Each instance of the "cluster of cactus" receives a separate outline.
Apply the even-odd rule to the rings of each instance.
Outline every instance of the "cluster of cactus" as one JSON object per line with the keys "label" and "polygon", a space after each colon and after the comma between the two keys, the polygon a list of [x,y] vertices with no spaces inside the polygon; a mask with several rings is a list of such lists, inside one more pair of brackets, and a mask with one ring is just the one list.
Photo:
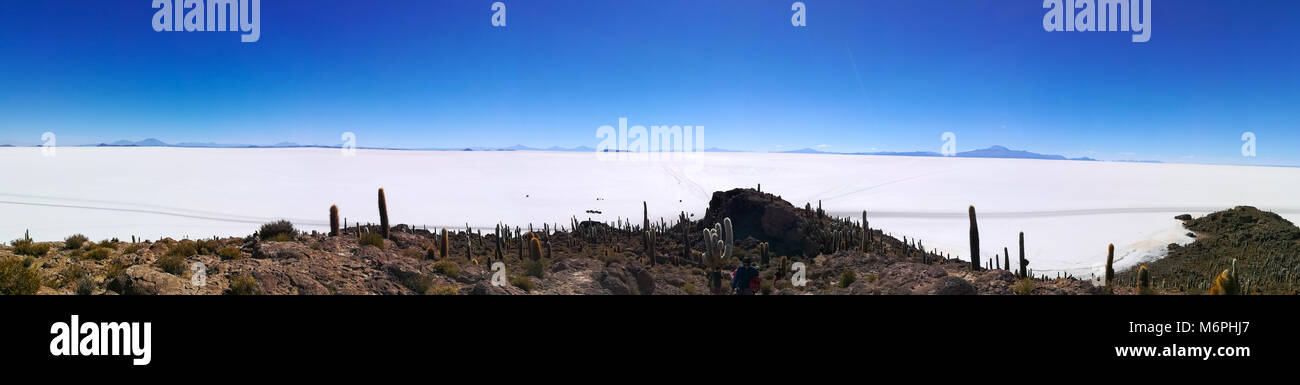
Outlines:
{"label": "cluster of cactus", "polygon": [[765,242],[762,242],[757,245],[761,266],[766,267],[769,265],[770,261],[769,243]]}
{"label": "cluster of cactus", "polygon": [[716,270],[724,267],[733,254],[733,230],[730,218],[724,218],[722,223],[715,224],[714,229],[704,229],[705,252],[703,264],[710,269]]}
{"label": "cluster of cactus", "polygon": [[970,233],[971,269],[977,271],[980,269],[978,261],[979,255],[979,235],[975,209],[972,204],[968,209],[968,213],[970,225]]}
{"label": "cluster of cactus", "polygon": [[1241,291],[1240,285],[1237,274],[1236,263],[1237,259],[1233,259],[1230,267],[1218,275],[1214,280],[1209,293],[1212,295],[1238,295]]}
{"label": "cluster of cactus", "polygon": [[386,202],[385,193],[383,188],[379,188],[378,193],[378,206],[380,218],[380,225],[381,227],[380,232],[384,239],[389,238],[389,222]]}
{"label": "cluster of cactus", "polygon": [[542,260],[543,252],[541,239],[532,232],[528,232],[525,236],[526,240],[528,254],[528,258],[534,261]]}

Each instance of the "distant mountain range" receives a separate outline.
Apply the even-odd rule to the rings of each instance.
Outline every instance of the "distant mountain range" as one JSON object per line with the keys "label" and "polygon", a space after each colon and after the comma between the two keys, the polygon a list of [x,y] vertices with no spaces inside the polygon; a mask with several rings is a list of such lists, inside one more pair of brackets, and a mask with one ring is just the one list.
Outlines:
{"label": "distant mountain range", "polygon": [[[1060,155],[1040,154],[1026,151],[1009,149],[998,144],[987,148],[955,153],[955,157],[972,158],[1030,159],[1059,160],[1097,161],[1088,157],[1070,158]],[[867,152],[849,153],[827,152],[806,148],[797,150],[786,151],[782,153],[817,154],[869,155],[887,156],[942,157],[941,153],[924,151],[906,152]]]}
{"label": "distant mountain range", "polygon": [[[244,144],[187,142],[170,144],[154,138],[148,138],[140,141],[123,140],[92,145],[84,145],[75,147],[166,147],[189,148],[340,148],[340,145],[306,145],[290,142],[282,142],[271,145],[258,145]],[[1060,155],[1042,154],[1020,150],[1013,150],[997,144],[988,148],[959,152],[954,157],[969,158],[1030,159],[1057,160],[1097,161],[1088,157],[1070,158]],[[539,148],[520,145],[505,147],[420,148],[357,147],[361,149],[445,151],[548,151],[571,152],[596,152],[594,148],[586,146],[568,147],[555,146],[544,148]],[[874,155],[882,156],[943,157],[941,153],[925,151],[903,152],[857,152],[851,153],[822,151],[810,148],[779,152],[781,153],[800,154]],[[746,152],[713,147],[704,150],[704,152]],[[1159,161],[1127,161],[1129,162],[1160,163]],[[0,144],[0,147],[14,147],[7,144]]]}

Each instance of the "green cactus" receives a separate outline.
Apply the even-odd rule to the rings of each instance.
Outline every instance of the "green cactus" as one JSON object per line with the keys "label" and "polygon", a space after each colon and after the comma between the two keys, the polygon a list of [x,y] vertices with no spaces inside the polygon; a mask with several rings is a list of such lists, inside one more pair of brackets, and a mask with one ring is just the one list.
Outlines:
{"label": "green cactus", "polygon": [[1241,292],[1240,284],[1238,279],[1236,265],[1236,259],[1232,259],[1230,268],[1225,270],[1216,277],[1213,284],[1209,292],[1212,295],[1239,295]]}
{"label": "green cactus", "polygon": [[759,251],[761,265],[764,267],[768,266],[770,262],[769,245],[766,241],[758,244],[758,253]]}
{"label": "green cactus", "polygon": [[1011,266],[1009,260],[1009,252],[1008,248],[1004,247],[1004,251],[1003,266],[1007,271],[1011,271]]}
{"label": "green cactus", "polygon": [[381,234],[385,239],[389,238],[389,222],[385,194],[383,187],[378,189],[378,205],[380,218]]}
{"label": "green cactus", "polygon": [[968,213],[970,225],[970,246],[971,258],[970,258],[972,270],[976,271],[981,270],[978,261],[980,251],[979,246],[979,235],[975,208],[971,205],[968,209]]}
{"label": "green cactus", "polygon": [[330,222],[330,229],[329,236],[338,236],[340,223],[339,222],[339,214],[337,205],[332,205],[329,210]]}
{"label": "green cactus", "polygon": [[1142,264],[1137,271],[1137,293],[1144,295],[1152,294],[1155,292],[1152,291],[1150,274],[1149,270],[1145,264]]}
{"label": "green cactus", "polygon": [[706,247],[706,252],[704,265],[712,269],[721,269],[733,255],[733,230],[730,218],[724,218],[723,222],[715,225],[714,229],[704,229],[704,236]]}
{"label": "green cactus", "polygon": [[439,245],[440,249],[440,257],[445,259],[449,257],[449,235],[447,230],[444,226],[441,230],[441,241]]}
{"label": "green cactus", "polygon": [[1024,237],[1024,233],[1020,231],[1019,236],[1019,269],[1018,273],[1020,279],[1024,279],[1028,277],[1027,270],[1027,266],[1029,265],[1029,261],[1025,257]]}
{"label": "green cactus", "polygon": [[870,230],[867,218],[867,212],[864,210],[862,213],[862,226],[861,224],[863,235],[861,241],[861,250],[863,253],[867,253],[870,242],[871,237]]}
{"label": "green cactus", "polygon": [[1115,272],[1113,268],[1114,248],[1114,244],[1108,244],[1108,254],[1106,262],[1105,271],[1105,286],[1111,286],[1113,283],[1115,275]]}

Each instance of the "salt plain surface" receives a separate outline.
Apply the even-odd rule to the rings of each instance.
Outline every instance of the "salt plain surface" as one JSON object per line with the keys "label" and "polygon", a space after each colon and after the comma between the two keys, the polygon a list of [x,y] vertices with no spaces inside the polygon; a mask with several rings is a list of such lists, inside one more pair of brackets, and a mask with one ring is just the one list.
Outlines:
{"label": "salt plain surface", "polygon": [[920,238],[925,246],[968,259],[966,206],[978,207],[983,259],[1002,253],[1003,246],[1015,253],[1017,232],[1026,232],[1026,254],[1035,272],[1051,274],[1063,270],[1084,278],[1101,270],[1108,242],[1116,245],[1120,269],[1160,255],[1166,244],[1192,241],[1173,217],[1184,212],[1197,216],[1243,204],[1277,212],[1295,223],[1300,213],[1295,191],[1300,190],[1300,168],[994,159],[743,153],[705,153],[686,161],[598,161],[595,153],[416,151],[359,150],[353,158],[333,149],[61,148],[54,157],[43,157],[39,148],[0,148],[0,164],[7,165],[0,191],[0,236],[17,239],[28,228],[36,240],[51,241],[82,232],[93,239],[143,237],[147,239],[249,235],[263,222],[285,217],[307,230],[326,230],[328,206],[336,203],[349,222],[377,222],[376,188],[385,187],[392,222],[457,229],[469,226],[491,229],[498,221],[514,225],[552,223],[567,226],[571,216],[609,221],[622,217],[641,221],[641,201],[648,201],[652,218],[674,220],[680,210],[702,216],[713,191],[759,185],[799,206],[819,201],[832,214],[857,218],[866,209],[873,228],[882,228],[896,237]]}

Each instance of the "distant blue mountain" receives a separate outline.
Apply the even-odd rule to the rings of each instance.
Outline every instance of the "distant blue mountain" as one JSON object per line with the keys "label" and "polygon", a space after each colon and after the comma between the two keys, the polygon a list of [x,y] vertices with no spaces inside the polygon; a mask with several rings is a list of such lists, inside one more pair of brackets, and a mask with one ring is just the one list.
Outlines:
{"label": "distant blue mountain", "polygon": [[[1048,155],[1019,150],[1013,150],[999,145],[995,145],[988,148],[959,152],[954,156],[966,158],[987,158],[1010,159],[1030,159],[1053,160],[1066,160],[1095,161],[1095,159],[1086,157],[1076,158],[1069,158],[1059,155]],[[856,153],[856,155],[902,156],[938,157],[943,155],[935,152],[917,151],[915,152],[888,152]]]}

